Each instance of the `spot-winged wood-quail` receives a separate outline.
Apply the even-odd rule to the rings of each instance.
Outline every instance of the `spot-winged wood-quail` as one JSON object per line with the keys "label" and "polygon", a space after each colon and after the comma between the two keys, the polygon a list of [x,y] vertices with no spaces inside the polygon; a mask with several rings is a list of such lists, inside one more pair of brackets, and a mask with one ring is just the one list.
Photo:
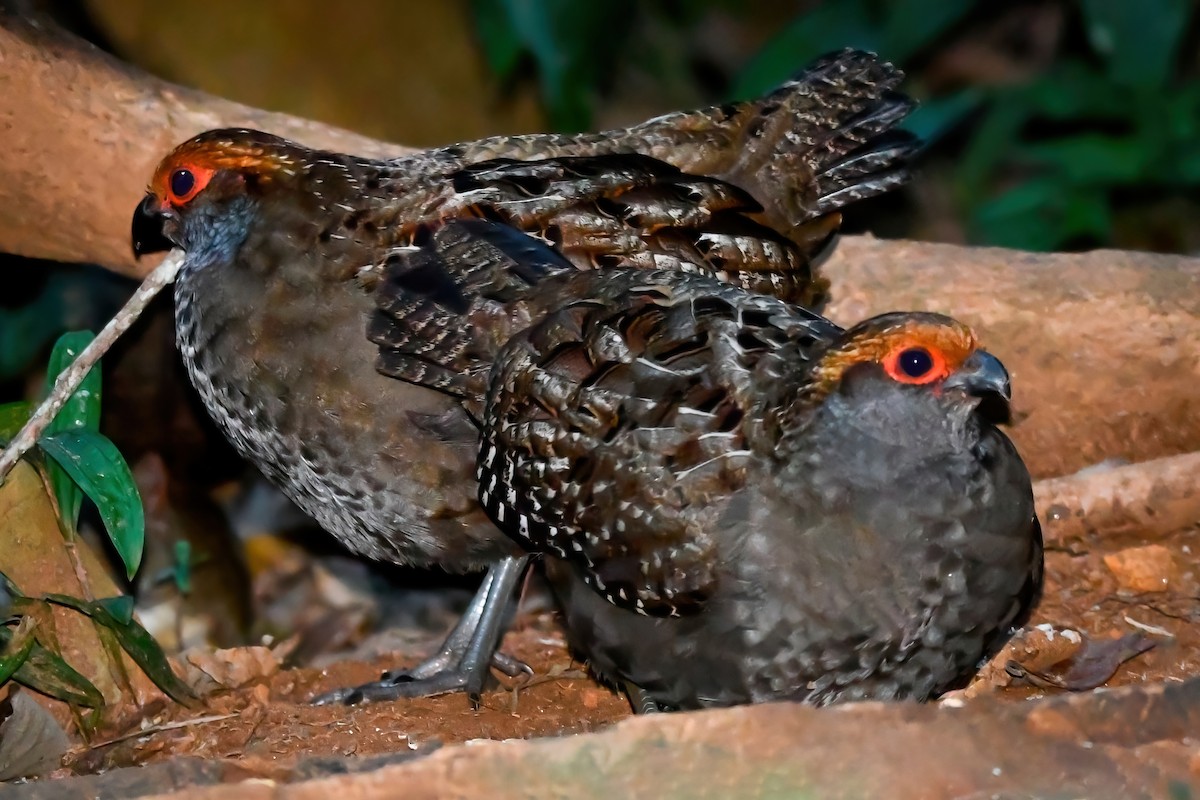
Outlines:
{"label": "spot-winged wood-quail", "polygon": [[673,271],[617,269],[582,273],[533,239],[486,221],[451,222],[406,257],[414,269],[444,277],[433,297],[454,297],[473,312],[487,305],[494,269],[525,269],[541,284],[491,313],[530,323],[500,346],[469,329],[455,346],[422,353],[459,377],[458,389],[481,405],[480,501],[497,524],[524,547],[547,555],[547,571],[563,605],[570,640],[599,675],[628,688],[636,704],[685,708],[785,699],[821,704],[852,699],[926,699],[964,680],[1024,622],[1041,592],[1042,546],[1029,475],[1012,443],[995,426],[1008,419],[1009,376],[968,327],[937,313],[889,313],[844,330],[810,311],[702,275]]}

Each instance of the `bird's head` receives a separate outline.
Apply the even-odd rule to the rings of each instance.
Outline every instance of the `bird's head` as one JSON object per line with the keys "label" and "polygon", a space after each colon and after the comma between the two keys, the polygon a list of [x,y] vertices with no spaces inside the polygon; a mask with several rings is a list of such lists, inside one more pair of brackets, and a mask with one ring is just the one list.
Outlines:
{"label": "bird's head", "polygon": [[969,327],[939,313],[885,313],[850,328],[825,352],[815,366],[812,384],[818,395],[860,396],[884,406],[902,398],[932,399],[935,404],[960,416],[968,412],[991,424],[1007,423],[1010,418],[1011,387],[1008,372],[998,359],[980,347],[975,334]]}
{"label": "bird's head", "polygon": [[256,201],[274,185],[294,179],[300,169],[303,149],[282,138],[250,129],[224,129],[203,133],[178,146],[160,162],[153,175],[146,195],[134,212],[132,223],[132,245],[135,257],[176,247],[188,250],[189,262],[217,257],[234,249],[244,240]]}

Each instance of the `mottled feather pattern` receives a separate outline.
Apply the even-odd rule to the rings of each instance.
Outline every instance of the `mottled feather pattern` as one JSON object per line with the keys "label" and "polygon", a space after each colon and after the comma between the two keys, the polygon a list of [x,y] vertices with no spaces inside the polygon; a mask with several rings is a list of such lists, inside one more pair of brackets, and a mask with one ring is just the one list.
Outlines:
{"label": "mottled feather pattern", "polygon": [[[465,170],[457,184],[470,204],[459,210],[528,229],[562,254],[552,270],[522,240],[530,240],[506,226],[464,223],[415,229],[408,241],[385,252],[374,288],[378,312],[369,323],[368,338],[380,346],[378,368],[385,374],[472,399],[483,395],[478,382],[496,348],[529,316],[504,307],[553,270],[602,269],[625,266],[707,272],[736,285],[770,292],[789,300],[808,303],[816,298],[808,258],[796,243],[744,215],[760,208],[751,197],[733,186],[710,179],[685,175],[672,166],[641,156],[625,156],[548,159],[536,162],[490,162]],[[507,229],[518,238],[501,242],[503,250],[489,242]],[[433,240],[422,248],[422,237]]]}
{"label": "mottled feather pattern", "polygon": [[571,263],[548,247],[532,248],[533,239],[509,227],[478,221],[465,220],[422,232],[411,246],[397,248],[385,260],[383,279],[374,292],[378,310],[368,325],[368,338],[380,347],[377,367],[382,373],[467,398],[478,398],[483,392],[482,377],[490,364],[491,354],[509,335],[529,321],[519,310],[508,308],[531,286],[556,273],[575,269]]}
{"label": "mottled feather pattern", "polygon": [[745,191],[716,179],[686,174],[664,162],[636,154],[597,157],[566,157],[531,162],[493,161],[467,168],[452,178],[460,194],[445,211],[452,215],[471,214],[508,223],[551,243],[571,261],[583,269],[630,266],[712,272],[730,283],[770,284],[782,298],[807,304],[815,301],[810,264],[828,240],[799,242],[753,220],[762,206]]}
{"label": "mottled feather pattern", "polygon": [[[693,612],[715,588],[714,523],[723,499],[742,486],[757,422],[787,384],[801,380],[812,353],[837,338],[841,330],[818,317],[766,297],[750,295],[708,277],[653,271],[612,270],[574,275],[562,287],[562,308],[503,347],[492,372],[478,472],[482,503],[505,530],[534,549],[553,553],[579,564],[584,579],[612,603],[653,616]],[[762,381],[763,371],[787,376],[782,387]]]}

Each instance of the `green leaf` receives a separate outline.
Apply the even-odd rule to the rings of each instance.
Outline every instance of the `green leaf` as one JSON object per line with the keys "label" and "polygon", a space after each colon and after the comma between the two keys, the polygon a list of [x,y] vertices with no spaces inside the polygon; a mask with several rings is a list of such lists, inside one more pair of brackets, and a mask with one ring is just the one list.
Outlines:
{"label": "green leaf", "polygon": [[105,611],[104,612],[123,625],[131,624],[134,620],[135,600],[131,595],[119,595],[111,597],[99,599],[93,602]]}
{"label": "green leaf", "polygon": [[173,671],[167,658],[154,638],[132,616],[133,600],[128,596],[110,598],[89,602],[63,595],[47,595],[46,600],[80,611],[113,632],[121,646],[156,685],[175,700],[186,705],[196,699],[192,691]]}
{"label": "green leaf", "polygon": [[[97,430],[99,425],[101,392],[99,363],[91,369],[60,411],[47,427],[43,436],[51,436],[60,432],[76,430]],[[64,531],[69,537],[76,531],[83,495],[79,486],[58,466],[51,463],[48,467],[49,481]],[[46,389],[47,394],[51,391],[57,378],[95,337],[88,330],[64,333],[56,342],[47,368]]]}
{"label": "green leaf", "polygon": [[[76,429],[98,430],[100,418],[101,384],[101,375],[98,361],[88,373],[61,410],[47,428],[49,434]],[[50,392],[58,376],[75,361],[78,356],[95,337],[89,330],[64,333],[55,344],[47,367],[46,392]]]}
{"label": "green leaf", "polygon": [[0,654],[0,685],[5,684],[27,660],[36,642],[33,632],[35,624],[33,618],[25,617],[21,622]]}
{"label": "green leaf", "polygon": [[[97,709],[104,704],[103,695],[88,679],[75,670],[59,656],[38,643],[34,643],[28,655],[12,675],[13,679],[31,689],[72,704]],[[7,647],[14,637],[10,628],[0,626],[0,647]]]}
{"label": "green leaf", "polygon": [[890,0],[886,2],[871,2],[867,0],[839,0],[820,3],[796,17],[762,48],[737,78],[732,95],[737,98],[748,98],[762,94],[794,76],[812,60],[832,50],[851,47],[877,52],[885,59],[901,63],[913,58],[972,10],[972,3],[941,0]]}
{"label": "green leaf", "polygon": [[1128,92],[1115,91],[1110,79],[1090,65],[1078,60],[1065,59],[1047,73],[1031,83],[1015,89],[1014,94],[1027,105],[1029,113],[1053,120],[1075,121],[1089,117],[1101,117],[1119,120],[1128,119],[1136,113],[1136,106],[1131,104]]}
{"label": "green leaf", "polygon": [[1109,74],[1114,81],[1127,86],[1160,87],[1168,81],[1194,6],[1191,0],[1083,0],[1081,4],[1088,37],[1094,49],[1106,59]]}
{"label": "green leaf", "polygon": [[112,542],[125,565],[127,576],[133,578],[141,559],[144,543],[145,522],[142,502],[129,466],[111,441],[97,433],[85,430],[63,432],[40,439],[39,445],[79,486],[96,505]]}
{"label": "green leaf", "polygon": [[0,404],[0,443],[6,444],[14,438],[20,431],[33,413],[33,404],[23,401]]}

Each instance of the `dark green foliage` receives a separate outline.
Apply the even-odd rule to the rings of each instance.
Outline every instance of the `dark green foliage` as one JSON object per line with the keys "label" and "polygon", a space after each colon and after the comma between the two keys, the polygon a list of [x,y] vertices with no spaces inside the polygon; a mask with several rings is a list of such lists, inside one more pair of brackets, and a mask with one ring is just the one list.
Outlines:
{"label": "dark green foliage", "polygon": [[156,641],[133,617],[134,602],[132,597],[126,596],[107,598],[89,602],[61,595],[48,595],[46,601],[72,608],[89,616],[96,622],[114,633],[120,646],[158,687],[178,702],[189,703],[195,697],[188,686],[179,679],[172,670],[166,657]]}
{"label": "dark green foliage", "polygon": [[631,0],[607,0],[603,2],[579,2],[575,0],[475,0],[473,4],[481,43],[491,69],[503,80],[511,79],[525,58],[531,58],[536,67],[541,93],[551,125],[561,131],[581,131],[590,126],[592,94],[607,78],[611,64],[606,55],[625,38],[638,6]]}
{"label": "dark green foliage", "polygon": [[[41,469],[57,513],[60,529],[68,540],[75,537],[83,496],[87,496],[95,505],[129,578],[135,574],[142,556],[145,530],[143,505],[130,468],[111,441],[99,433],[101,392],[100,369],[95,365],[39,439],[32,460]],[[10,679],[77,706],[96,708],[104,702],[99,690],[57,655],[49,604],[64,605],[88,616],[100,627],[102,636],[113,639],[163,691],[180,702],[189,702],[194,696],[172,671],[163,652],[147,631],[133,617],[133,598],[125,596],[89,601],[57,594],[35,599],[24,595],[0,573],[0,684]],[[87,331],[63,334],[56,343],[47,370],[47,390],[94,337]],[[33,410],[30,403],[19,402],[0,405],[0,443],[13,439]],[[180,576],[186,582],[186,570]]]}

